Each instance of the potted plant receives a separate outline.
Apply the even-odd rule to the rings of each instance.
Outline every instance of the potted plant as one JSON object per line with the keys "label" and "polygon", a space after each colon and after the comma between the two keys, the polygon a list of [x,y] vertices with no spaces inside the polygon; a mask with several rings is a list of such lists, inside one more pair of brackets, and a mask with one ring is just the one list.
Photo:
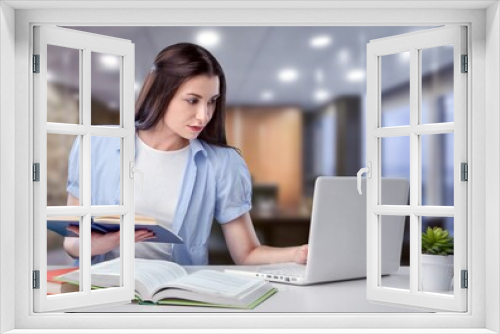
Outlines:
{"label": "potted plant", "polygon": [[422,291],[435,292],[442,292],[451,290],[453,275],[453,260],[454,248],[453,237],[450,236],[448,231],[444,230],[440,227],[428,227],[426,232],[422,233],[422,253],[421,257],[422,269]]}

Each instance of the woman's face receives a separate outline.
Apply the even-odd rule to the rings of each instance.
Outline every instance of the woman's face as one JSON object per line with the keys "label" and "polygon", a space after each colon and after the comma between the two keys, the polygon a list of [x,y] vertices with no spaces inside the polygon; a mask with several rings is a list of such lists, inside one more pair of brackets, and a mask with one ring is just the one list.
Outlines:
{"label": "woman's face", "polygon": [[181,85],[170,102],[163,120],[165,126],[181,137],[187,139],[193,139],[198,137],[198,136],[211,119],[215,111],[216,101],[219,96],[219,76],[213,76],[199,75],[188,80]]}

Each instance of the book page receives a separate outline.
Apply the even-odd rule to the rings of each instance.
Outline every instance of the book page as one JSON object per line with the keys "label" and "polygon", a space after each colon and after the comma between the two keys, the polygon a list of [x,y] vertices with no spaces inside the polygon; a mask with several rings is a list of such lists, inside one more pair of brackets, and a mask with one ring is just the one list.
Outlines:
{"label": "book page", "polygon": [[165,283],[172,281],[180,277],[187,275],[187,273],[183,267],[175,263],[166,261],[139,259],[135,259],[135,279],[143,284],[148,290],[152,294],[163,287],[164,287]]}
{"label": "book page", "polygon": [[[161,260],[135,259],[135,271],[136,291],[138,291],[142,298],[149,298],[158,290],[164,287],[166,283],[175,280],[180,277],[187,275],[187,273],[183,267],[175,263]],[[120,258],[111,260],[91,266],[92,285],[103,287],[119,286],[120,282],[121,269]],[[79,269],[63,275],[59,276],[57,280],[73,282],[78,284],[79,280]]]}
{"label": "book page", "polygon": [[[180,265],[171,262],[158,260],[135,259],[135,277],[136,281],[140,281],[146,288],[152,294],[166,283],[188,274]],[[91,271],[92,275],[107,276],[120,276],[121,267],[119,258],[105,262],[92,266]]]}
{"label": "book page", "polygon": [[199,270],[190,275],[185,276],[168,285],[170,286],[211,295],[223,295],[233,297],[237,297],[266,283],[266,281],[252,277],[245,277],[212,270]]}
{"label": "book page", "polygon": [[[134,218],[135,224],[138,225],[158,225],[158,223],[156,219],[152,217],[146,216],[140,214],[136,214]],[[106,223],[114,223],[119,224],[121,216],[119,215],[106,215],[102,216],[97,216],[93,217],[93,221],[95,222]]]}

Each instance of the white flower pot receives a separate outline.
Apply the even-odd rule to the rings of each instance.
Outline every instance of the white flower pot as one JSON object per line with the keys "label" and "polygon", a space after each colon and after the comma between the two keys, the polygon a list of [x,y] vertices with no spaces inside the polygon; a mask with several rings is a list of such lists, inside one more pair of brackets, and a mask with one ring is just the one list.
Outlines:
{"label": "white flower pot", "polygon": [[453,272],[454,266],[453,255],[444,256],[440,255],[435,255],[421,254],[422,272],[422,291],[431,292],[443,292],[450,291],[452,286]]}

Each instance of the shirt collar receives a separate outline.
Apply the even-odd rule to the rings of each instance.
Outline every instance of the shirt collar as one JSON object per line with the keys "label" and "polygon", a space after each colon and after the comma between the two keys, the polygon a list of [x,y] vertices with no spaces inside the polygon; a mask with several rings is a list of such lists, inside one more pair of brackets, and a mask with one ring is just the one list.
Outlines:
{"label": "shirt collar", "polygon": [[[201,140],[196,139],[192,139],[191,141],[190,139],[191,154],[191,158],[194,159],[198,153],[198,152],[202,152],[202,153],[206,158],[207,156],[207,152],[206,150],[200,141]],[[116,143],[116,150],[119,151],[121,150],[121,142],[119,139]]]}
{"label": "shirt collar", "polygon": [[207,152],[200,140],[196,139],[192,139],[191,141],[190,139],[191,154],[191,158],[194,159],[198,153],[198,152],[202,152],[202,153],[206,158],[207,156]]}

